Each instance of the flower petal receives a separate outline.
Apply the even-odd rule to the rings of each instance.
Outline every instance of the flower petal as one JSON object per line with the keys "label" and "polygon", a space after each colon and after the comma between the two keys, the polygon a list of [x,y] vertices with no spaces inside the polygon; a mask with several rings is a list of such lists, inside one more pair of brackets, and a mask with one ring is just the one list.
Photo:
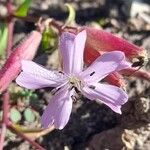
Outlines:
{"label": "flower petal", "polygon": [[60,40],[60,51],[63,58],[63,66],[64,72],[69,74],[74,73],[79,73],[83,68],[83,55],[84,49],[86,38],[86,31],[83,31],[76,35],[69,33],[66,32],[61,35]]}
{"label": "flower petal", "polygon": [[97,102],[101,102],[108,106],[109,107],[114,111],[118,113],[121,113],[121,109],[120,111],[121,105],[122,105],[127,102],[128,98],[127,94],[120,88],[119,87],[105,84],[95,83],[97,84],[90,85],[92,86],[87,86],[83,87],[82,91],[83,95],[84,95],[88,98],[92,100],[96,100]]}
{"label": "flower petal", "polygon": [[71,73],[72,67],[72,60],[73,58],[71,57],[74,50],[74,43],[75,35],[70,33],[65,32],[65,33],[62,34],[60,38],[60,43],[59,48],[60,46],[60,51],[63,61],[63,69],[65,73]]}
{"label": "flower petal", "polygon": [[55,87],[60,85],[65,82],[66,77],[62,74],[57,72],[53,72],[31,61],[23,60],[22,63],[22,67],[23,73],[22,71],[18,77],[17,77],[16,81],[19,85],[29,89],[36,89],[44,87]]}
{"label": "flower petal", "polygon": [[71,96],[72,96],[74,91],[73,90],[69,91],[67,86],[66,88],[66,86],[61,89],[53,96],[45,110],[42,116],[41,121],[43,127],[46,128],[51,125],[54,124],[55,128],[61,129],[65,128],[64,127],[67,123],[69,119],[71,113],[72,107],[72,101]]}
{"label": "flower petal", "polygon": [[123,52],[117,51],[112,51],[114,52],[109,52],[104,54],[96,59],[87,69],[80,74],[80,77],[86,82],[97,82],[104,78],[111,73],[115,72],[113,71],[117,71],[127,68],[129,68],[129,64],[125,61],[125,57]]}

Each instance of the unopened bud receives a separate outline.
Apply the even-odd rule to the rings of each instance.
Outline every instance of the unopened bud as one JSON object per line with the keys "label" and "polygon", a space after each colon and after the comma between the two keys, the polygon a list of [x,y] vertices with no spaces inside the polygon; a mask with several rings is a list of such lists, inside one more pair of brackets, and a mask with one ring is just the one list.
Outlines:
{"label": "unopened bud", "polygon": [[121,74],[120,74],[116,72],[115,72],[111,74],[107,76],[106,76],[104,80],[110,84],[113,85],[120,87],[126,88],[125,87],[125,82]]}
{"label": "unopened bud", "polygon": [[88,27],[84,27],[80,29],[82,30],[86,30],[87,34],[86,48],[90,48],[93,52],[94,50],[102,52],[116,51],[116,50],[124,52],[126,57],[130,59],[135,58],[144,57],[146,60],[147,55],[144,49],[133,44],[125,40],[103,30],[96,29]]}
{"label": "unopened bud", "polygon": [[3,92],[8,86],[17,76],[21,70],[21,61],[22,59],[27,60],[32,60],[34,57],[37,51],[39,45],[41,41],[41,37],[42,37],[40,32],[36,31],[32,31],[28,36],[23,39],[23,41],[22,41],[13,49],[11,54],[10,54],[3,67],[0,71],[0,92]]}

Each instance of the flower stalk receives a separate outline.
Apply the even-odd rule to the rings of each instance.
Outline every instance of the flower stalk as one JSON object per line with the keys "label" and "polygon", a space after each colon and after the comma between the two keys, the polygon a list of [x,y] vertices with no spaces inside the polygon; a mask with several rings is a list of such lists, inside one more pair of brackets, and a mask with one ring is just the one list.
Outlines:
{"label": "flower stalk", "polygon": [[[30,34],[28,38],[24,41],[22,42],[26,42],[22,44],[22,43],[17,47],[11,51],[12,47],[13,39],[13,34],[14,22],[13,18],[10,17],[6,19],[7,23],[8,31],[7,46],[6,51],[6,55],[8,58],[5,64],[1,70],[0,71],[0,90],[2,94],[3,106],[2,105],[3,114],[1,124],[0,143],[0,150],[3,150],[6,133],[7,129],[9,129],[11,130],[21,137],[26,140],[33,146],[37,149],[40,150],[44,150],[44,148],[40,146],[40,145],[33,141],[25,135],[14,128],[10,120],[9,119],[9,109],[10,105],[9,104],[10,96],[8,91],[7,88],[9,84],[17,75],[18,74],[21,67],[19,64],[20,64],[20,60],[23,58],[28,59],[33,59],[34,56],[39,45],[41,38],[41,34],[36,32],[36,31]],[[11,0],[7,0],[7,7],[9,15],[13,14],[12,13],[12,7]],[[32,41],[35,45],[31,46]],[[33,41],[35,37],[38,40]],[[31,54],[31,50],[32,48],[33,52]],[[27,51],[22,51],[22,49],[25,50]]]}

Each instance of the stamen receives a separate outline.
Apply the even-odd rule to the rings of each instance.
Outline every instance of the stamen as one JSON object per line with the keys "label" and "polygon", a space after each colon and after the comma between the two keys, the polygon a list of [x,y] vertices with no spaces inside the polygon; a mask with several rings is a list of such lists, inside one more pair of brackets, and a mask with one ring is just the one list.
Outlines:
{"label": "stamen", "polygon": [[75,91],[77,94],[80,93],[80,92],[77,87],[74,86]]}
{"label": "stamen", "polygon": [[90,84],[89,88],[93,89],[97,88],[95,86],[91,85]]}
{"label": "stamen", "polygon": [[55,93],[57,92],[62,88],[60,87],[61,88],[56,88],[51,91],[51,94],[53,95],[57,94]]}
{"label": "stamen", "polygon": [[74,87],[75,86],[72,86],[67,90],[71,91]]}
{"label": "stamen", "polygon": [[89,75],[91,76],[95,74],[95,71],[94,71]]}
{"label": "stamen", "polygon": [[71,97],[74,103],[77,102],[77,98],[73,95]]}
{"label": "stamen", "polygon": [[60,71],[59,72],[59,73],[64,74],[64,72]]}

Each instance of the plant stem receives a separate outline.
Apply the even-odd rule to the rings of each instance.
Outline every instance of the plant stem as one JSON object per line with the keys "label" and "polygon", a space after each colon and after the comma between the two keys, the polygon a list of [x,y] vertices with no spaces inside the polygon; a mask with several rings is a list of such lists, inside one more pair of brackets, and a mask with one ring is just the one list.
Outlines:
{"label": "plant stem", "polygon": [[[51,26],[52,26],[59,31],[60,34],[62,31],[68,30],[71,30],[75,32],[77,32],[77,27],[68,26],[64,26],[63,23],[60,22],[52,18],[47,18],[45,19],[43,18],[44,21],[48,20],[46,19],[51,19],[52,21],[48,24]],[[40,17],[24,16],[26,17],[17,16],[13,14],[9,15],[8,16],[4,18],[5,17],[0,17],[2,19],[9,19],[7,20],[14,18],[29,22],[36,23],[39,21]]]}
{"label": "plant stem", "polygon": [[7,128],[5,123],[2,123],[1,131],[0,140],[0,150],[3,150],[5,137],[6,133],[6,130]]}
{"label": "plant stem", "polygon": [[8,34],[8,38],[7,51],[7,57],[10,55],[12,46],[13,44],[12,45],[13,41],[13,31],[14,21],[12,20],[13,21],[9,21],[7,22],[8,32],[9,30]]}
{"label": "plant stem", "polygon": [[[13,43],[13,35],[14,23],[14,19],[11,17],[10,17],[6,19],[7,23],[8,31],[8,37],[7,42],[8,40],[7,45],[6,51],[7,53],[7,58],[11,52],[11,50]],[[12,7],[12,5],[11,0],[7,0],[7,4],[6,7],[7,5],[8,14],[11,15],[12,15],[12,10],[13,12]]]}
{"label": "plant stem", "polygon": [[3,150],[4,142],[5,139],[7,126],[10,125],[9,116],[8,117],[9,111],[9,92],[7,91],[6,90],[3,94],[3,105],[2,109],[3,107],[3,112],[2,125],[1,129],[0,144],[0,150]]}
{"label": "plant stem", "polygon": [[[7,127],[9,124],[9,115],[8,117],[9,113],[9,92],[7,90],[3,93],[2,97],[3,95],[3,111],[2,126],[1,130],[0,143],[0,150],[3,150],[4,142],[6,134]],[[13,31],[14,21],[13,23],[12,19],[10,19],[8,20],[7,18],[6,22],[7,21],[8,30],[8,34],[7,45],[6,52],[7,58],[9,54],[10,54],[12,46],[13,36]],[[12,7],[11,0],[7,0],[7,6],[8,14],[11,15],[12,11]]]}
{"label": "plant stem", "polygon": [[[30,22],[37,23],[39,21],[40,17],[33,17],[31,16],[21,17],[13,15],[9,17],[14,17],[18,19],[19,19]],[[59,22],[53,19],[52,20],[50,23],[50,25],[51,25],[55,28],[60,32],[63,26],[64,25]],[[50,18],[49,17],[49,19],[50,19]]]}
{"label": "plant stem", "polygon": [[8,117],[9,109],[9,92],[7,91],[6,90],[3,94],[3,120],[2,118],[3,124],[4,122],[7,126],[9,123],[9,115]]}

